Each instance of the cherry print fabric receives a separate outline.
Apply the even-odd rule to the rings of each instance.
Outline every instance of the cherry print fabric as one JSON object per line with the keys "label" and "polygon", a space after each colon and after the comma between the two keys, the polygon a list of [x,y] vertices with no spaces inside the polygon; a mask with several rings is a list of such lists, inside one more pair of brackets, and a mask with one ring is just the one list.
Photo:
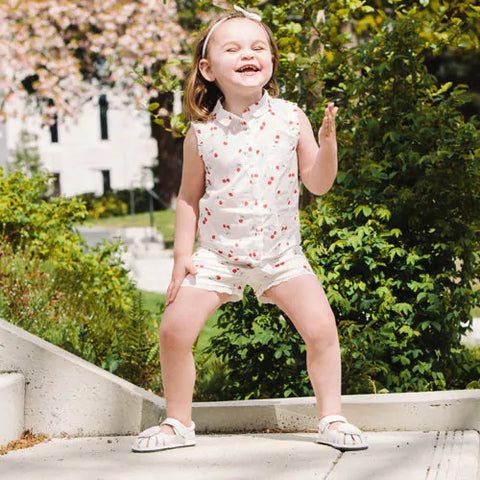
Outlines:
{"label": "cherry print fabric", "polygon": [[[215,253],[215,259],[232,266],[231,272],[237,266],[246,266],[251,268],[268,263],[276,265],[282,257],[288,258],[297,256],[298,263],[295,267],[301,273],[313,273],[301,249],[298,203],[299,194],[297,148],[299,133],[298,108],[296,104],[280,99],[270,97],[265,91],[262,99],[245,110],[241,118],[226,111],[219,100],[212,113],[212,120],[204,123],[192,123],[197,138],[199,154],[205,165],[205,192],[199,203],[198,236],[198,247]],[[243,283],[237,282],[235,289]],[[191,277],[186,283],[192,283]],[[204,266],[196,269],[208,268]]]}
{"label": "cherry print fabric", "polygon": [[266,91],[260,102],[250,107],[240,118],[224,110],[219,100],[213,112],[214,120],[203,124],[193,124],[198,140],[198,149],[205,166],[206,191],[199,204],[198,239],[199,245],[210,248],[234,262],[257,263],[261,260],[274,258],[290,248],[300,243],[298,205],[299,187],[296,149],[299,136],[298,108],[295,104],[279,99],[272,99]]}
{"label": "cherry print fabric", "polygon": [[240,301],[243,297],[243,291],[246,285],[250,285],[259,301],[266,303],[273,303],[264,292],[273,286],[300,275],[307,274],[314,274],[301,248],[297,246],[285,252],[281,257],[268,261],[261,262],[254,267],[248,264],[234,264],[213,251],[199,246],[192,257],[193,263],[197,270],[197,275],[188,274],[181,286],[197,287],[230,294],[227,301]]}

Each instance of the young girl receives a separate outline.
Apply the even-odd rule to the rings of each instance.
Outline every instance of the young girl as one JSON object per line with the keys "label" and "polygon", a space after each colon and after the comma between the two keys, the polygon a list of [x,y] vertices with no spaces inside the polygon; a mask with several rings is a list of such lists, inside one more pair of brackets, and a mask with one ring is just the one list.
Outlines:
{"label": "young girl", "polygon": [[[237,7],[210,24],[200,37],[195,52],[193,66],[186,84],[185,103],[192,124],[185,138],[182,180],[177,202],[173,274],[167,293],[166,308],[160,327],[161,364],[168,419],[144,431],[136,438],[132,450],[140,453],[195,445],[195,426],[191,418],[195,371],[192,346],[209,316],[224,302],[241,300],[246,283],[252,286],[259,301],[277,304],[292,321],[306,343],[308,370],[317,401],[320,419],[317,441],[342,450],[355,450],[368,448],[362,432],[341,416],[341,359],[335,320],[323,289],[302,251],[299,229],[298,199],[299,193],[298,172],[305,186],[315,195],[325,194],[333,184],[337,170],[337,150],[335,130],[336,107],[329,102],[318,136],[319,149],[308,118],[295,104],[276,98],[278,88],[275,78],[278,62],[278,51],[271,31],[258,16]],[[198,249],[192,254],[198,225]]]}

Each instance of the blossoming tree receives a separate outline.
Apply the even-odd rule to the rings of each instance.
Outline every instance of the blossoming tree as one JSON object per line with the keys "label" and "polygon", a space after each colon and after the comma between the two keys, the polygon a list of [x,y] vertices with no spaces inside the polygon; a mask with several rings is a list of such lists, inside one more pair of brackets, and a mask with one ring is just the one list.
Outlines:
{"label": "blossoming tree", "polygon": [[[178,22],[176,5],[173,0],[104,0],[100,2],[92,0],[6,0],[0,4],[0,117],[5,118],[8,112],[12,115],[19,114],[12,108],[7,108],[13,98],[31,106],[30,111],[41,114],[45,124],[68,117],[76,117],[86,101],[99,95],[102,87],[107,86],[128,99],[132,108],[147,104],[150,98],[158,94],[148,80],[165,62],[180,55],[185,34]],[[134,74],[129,73],[138,65],[145,67],[147,81],[142,85],[136,83]],[[155,129],[157,140],[164,146],[169,144],[168,139],[161,137],[171,135],[160,129]]]}
{"label": "blossoming tree", "polygon": [[136,0],[105,0],[101,2],[90,0],[81,0],[74,2],[66,0],[9,0],[0,4],[0,17],[2,25],[0,32],[0,86],[3,96],[0,112],[4,114],[5,101],[14,96],[24,98],[32,93],[37,100],[41,113],[50,116],[54,113],[60,116],[75,116],[84,100],[97,94],[102,84],[117,88],[129,94],[134,102],[139,103],[146,98],[145,87],[135,83],[133,76],[128,74],[138,61],[152,71],[161,63],[179,54],[184,34],[182,29],[176,21],[176,9],[174,1]]}

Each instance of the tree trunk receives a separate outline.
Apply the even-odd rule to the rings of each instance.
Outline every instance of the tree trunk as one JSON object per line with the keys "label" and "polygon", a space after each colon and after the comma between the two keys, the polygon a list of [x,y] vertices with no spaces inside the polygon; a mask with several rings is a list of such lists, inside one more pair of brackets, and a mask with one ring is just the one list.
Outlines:
{"label": "tree trunk", "polygon": [[[162,210],[170,207],[179,190],[181,177],[182,163],[182,152],[183,138],[176,138],[169,132],[164,129],[169,127],[169,121],[168,117],[164,117],[165,123],[165,127],[155,123],[152,118],[151,122],[152,128],[152,135],[155,139],[157,144],[157,158],[158,162],[157,173],[155,180],[155,189],[161,200],[159,206]],[[172,111],[173,102],[171,93],[159,93],[157,97],[152,99],[151,102],[158,102],[160,106],[159,109],[165,109],[170,112]]]}

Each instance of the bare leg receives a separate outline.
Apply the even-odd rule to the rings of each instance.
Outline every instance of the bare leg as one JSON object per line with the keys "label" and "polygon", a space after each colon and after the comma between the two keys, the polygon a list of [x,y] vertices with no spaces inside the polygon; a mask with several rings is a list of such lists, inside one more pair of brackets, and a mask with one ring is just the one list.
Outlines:
{"label": "bare leg", "polygon": [[[203,289],[191,287],[181,287],[174,302],[167,307],[164,313],[160,327],[160,358],[164,391],[166,401],[167,415],[180,421],[187,427],[191,425],[192,399],[196,375],[192,347],[206,321],[215,310],[228,299],[229,295]],[[162,425],[161,430],[166,433],[173,433],[173,428],[167,425]]]}
{"label": "bare leg", "polygon": [[[312,275],[302,275],[272,287],[265,292],[290,318],[305,342],[307,350],[307,368],[317,401],[320,417],[328,415],[341,413],[341,360],[337,329],[334,316],[322,287],[317,278]],[[336,422],[331,424],[332,428],[337,427]]]}

